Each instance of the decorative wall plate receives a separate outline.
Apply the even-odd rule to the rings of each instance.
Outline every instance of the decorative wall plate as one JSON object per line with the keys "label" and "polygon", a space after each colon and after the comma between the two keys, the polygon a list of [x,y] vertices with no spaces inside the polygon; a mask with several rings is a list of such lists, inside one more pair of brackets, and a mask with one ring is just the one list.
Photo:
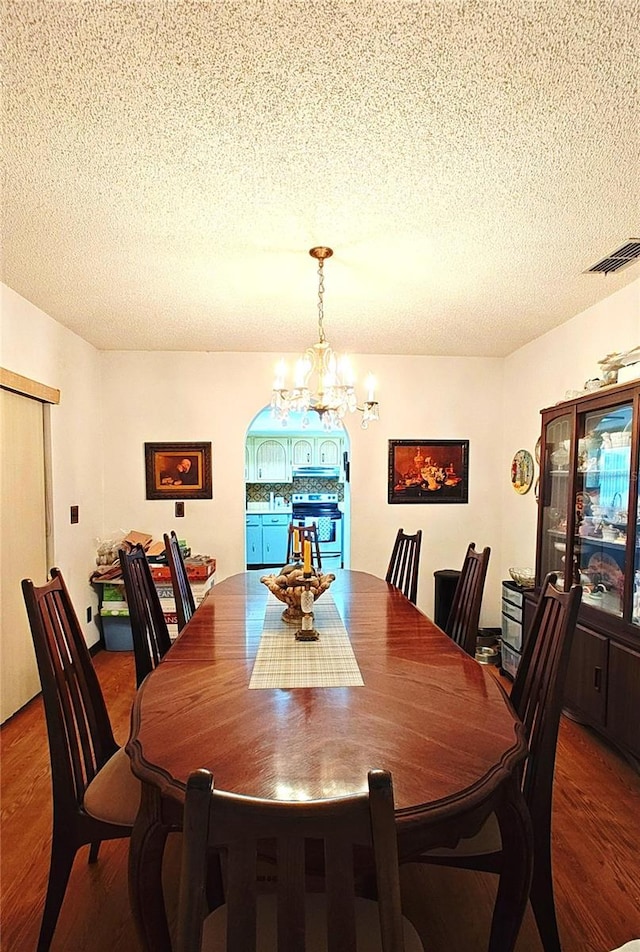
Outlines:
{"label": "decorative wall plate", "polygon": [[534,474],[534,461],[531,454],[528,450],[522,449],[516,452],[512,461],[511,468],[511,479],[512,485],[515,491],[520,494],[526,494],[529,490],[533,482]]}

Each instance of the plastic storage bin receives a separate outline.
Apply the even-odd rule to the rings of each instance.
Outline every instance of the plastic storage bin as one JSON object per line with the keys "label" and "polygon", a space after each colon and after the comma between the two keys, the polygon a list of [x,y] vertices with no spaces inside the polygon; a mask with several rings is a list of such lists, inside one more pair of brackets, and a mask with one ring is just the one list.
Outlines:
{"label": "plastic storage bin", "polygon": [[511,648],[504,640],[501,645],[501,671],[514,679],[520,662],[520,653]]}
{"label": "plastic storage bin", "polygon": [[103,609],[100,616],[103,636],[106,650],[113,651],[118,651],[133,650],[133,642],[129,616],[124,614],[113,614],[105,613]]}

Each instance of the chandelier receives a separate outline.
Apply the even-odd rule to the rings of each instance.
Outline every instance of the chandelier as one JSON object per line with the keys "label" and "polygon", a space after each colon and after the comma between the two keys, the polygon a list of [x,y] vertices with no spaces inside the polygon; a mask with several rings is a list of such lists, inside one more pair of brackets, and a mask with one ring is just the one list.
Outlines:
{"label": "chandelier", "polygon": [[358,410],[362,413],[362,427],[366,429],[369,422],[379,420],[379,408],[375,396],[375,380],[370,374],[365,381],[367,398],[360,407],[356,396],[354,375],[347,357],[337,357],[325,337],[323,319],[324,276],[323,271],[324,261],[334,255],[331,248],[321,246],[310,249],[309,254],[318,261],[318,341],[307,349],[304,355],[295,363],[293,387],[288,388],[286,384],[287,367],[283,359],[277,364],[271,403],[273,417],[284,424],[291,411],[302,412],[302,427],[309,425],[309,411],[315,411],[320,417],[325,428],[331,429],[337,426],[347,412]]}

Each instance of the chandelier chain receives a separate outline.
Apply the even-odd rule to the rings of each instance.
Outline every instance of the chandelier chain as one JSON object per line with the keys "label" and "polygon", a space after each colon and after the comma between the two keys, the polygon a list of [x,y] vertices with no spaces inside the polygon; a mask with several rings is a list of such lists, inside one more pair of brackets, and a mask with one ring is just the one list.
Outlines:
{"label": "chandelier chain", "polygon": [[318,265],[318,314],[319,340],[322,344],[326,340],[324,332],[323,319],[324,319],[323,302],[324,288],[323,259],[320,257]]}

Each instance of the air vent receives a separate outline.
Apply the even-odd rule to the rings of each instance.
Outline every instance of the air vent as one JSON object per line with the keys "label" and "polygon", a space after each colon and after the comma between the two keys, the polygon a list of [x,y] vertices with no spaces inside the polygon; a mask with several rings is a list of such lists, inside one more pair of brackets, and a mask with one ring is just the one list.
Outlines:
{"label": "air vent", "polygon": [[640,257],[640,239],[630,239],[630,241],[588,269],[585,273],[603,273],[605,274],[618,271],[631,264]]}

